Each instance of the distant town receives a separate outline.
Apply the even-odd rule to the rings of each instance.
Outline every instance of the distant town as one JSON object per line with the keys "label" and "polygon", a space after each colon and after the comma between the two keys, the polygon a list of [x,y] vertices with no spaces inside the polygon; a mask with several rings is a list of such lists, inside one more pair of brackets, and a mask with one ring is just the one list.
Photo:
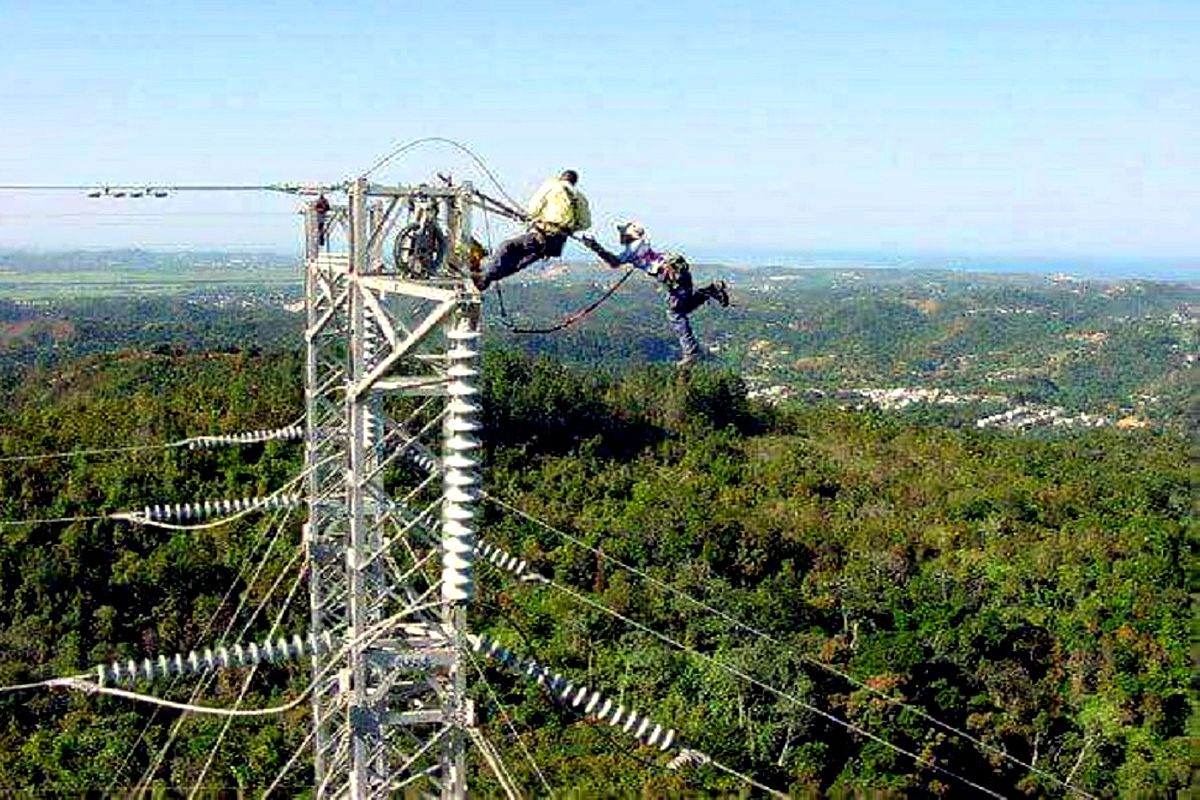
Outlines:
{"label": "distant town", "polygon": [[[1013,430],[1147,427],[1186,417],[1200,345],[1200,283],[1086,279],[1061,273],[983,273],[944,269],[751,267],[701,263],[694,266],[698,281],[720,276],[728,281],[735,301],[729,310],[705,309],[695,314],[695,326],[712,364],[737,370],[753,398],[775,404],[818,401],[901,413],[945,411],[960,425]],[[37,339],[37,319],[54,325],[60,350],[75,326],[62,324],[95,313],[94,303],[104,304],[107,335],[146,345],[155,334],[154,309],[184,302],[192,315],[224,314],[205,326],[251,318],[264,332],[255,343],[298,341],[304,277],[296,257],[256,253],[159,253],[125,250],[69,253],[0,253],[0,287],[6,308],[1,339],[15,359],[14,346]],[[619,276],[591,262],[562,261],[520,274],[484,297],[492,345],[549,354],[568,362],[627,367],[642,361],[671,360],[673,343],[662,318],[662,298],[651,281],[634,280],[583,322],[553,336],[518,337],[508,332],[511,319],[555,320],[587,304]],[[131,314],[124,335],[111,321]],[[137,309],[122,313],[120,302],[137,299]]]}

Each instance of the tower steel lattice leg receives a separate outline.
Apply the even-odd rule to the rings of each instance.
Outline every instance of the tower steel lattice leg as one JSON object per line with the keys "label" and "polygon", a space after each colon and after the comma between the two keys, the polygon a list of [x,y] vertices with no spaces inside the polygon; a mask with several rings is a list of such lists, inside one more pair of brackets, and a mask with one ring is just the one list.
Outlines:
{"label": "tower steel lattice leg", "polygon": [[[309,518],[303,529],[309,572],[310,600],[310,631],[315,635],[345,631],[348,602],[347,572],[343,568],[347,535],[347,496],[345,480],[348,436],[340,395],[346,382],[345,356],[348,313],[347,266],[345,257],[324,254],[310,242],[316,231],[309,225],[310,243],[306,265],[306,469]],[[314,783],[318,794],[339,768],[335,744],[343,737],[337,712],[338,678],[335,654],[315,655],[312,665],[313,684],[312,705]]]}
{"label": "tower steel lattice leg", "polygon": [[[310,566],[311,630],[345,644],[313,660],[314,777],[316,797],[374,798],[412,792],[460,799],[467,794],[467,748],[473,715],[467,692],[467,607],[474,593],[475,514],[481,490],[478,457],[479,296],[452,263],[449,247],[469,235],[469,187],[379,187],[360,180],[349,187],[347,206],[332,209],[331,218],[344,221],[345,242],[328,229],[324,245],[316,247],[310,211],[306,267],[306,459],[309,518],[304,537]],[[439,453],[441,485],[429,482],[427,469],[413,470],[406,460]],[[389,264],[382,243],[391,235],[406,237]]]}

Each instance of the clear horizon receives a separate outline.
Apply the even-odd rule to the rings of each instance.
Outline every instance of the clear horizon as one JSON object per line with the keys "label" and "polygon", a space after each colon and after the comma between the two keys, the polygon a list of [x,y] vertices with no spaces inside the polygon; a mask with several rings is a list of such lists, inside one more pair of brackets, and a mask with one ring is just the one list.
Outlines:
{"label": "clear horizon", "polygon": [[[532,0],[404,6],[371,0],[340,7],[322,3],[38,3],[0,2],[0,25],[10,33],[0,54],[0,185],[140,183],[209,184],[336,183],[361,174],[402,143],[436,136],[464,144],[470,155],[442,140],[403,152],[372,173],[382,183],[421,183],[444,171],[493,191],[477,157],[518,202],[563,167],[578,169],[603,239],[618,219],[638,218],[661,240],[686,251],[765,250],[976,253],[1003,257],[1173,257],[1200,252],[1200,152],[1193,143],[1200,124],[1200,4],[1190,0],[1020,0],[999,4],[967,0],[855,0],[835,5],[776,0],[650,5],[623,0],[569,5]],[[0,246],[268,247],[287,250],[298,236],[294,199],[232,194],[115,201],[55,193],[0,190]],[[488,232],[499,238],[508,230],[496,220]]]}
{"label": "clear horizon", "polygon": [[[1077,277],[1110,280],[1146,280],[1168,282],[1200,283],[1200,257],[1065,256],[1009,255],[928,252],[896,253],[847,250],[796,250],[728,251],[699,250],[686,253],[693,263],[742,268],[835,269],[885,269],[1020,274],[1065,274]],[[0,246],[0,255],[67,255],[78,252],[91,254],[129,252],[143,252],[165,254],[218,254],[232,256],[253,255],[287,259],[300,257],[300,249],[249,248],[242,246],[214,246],[190,248],[118,247],[81,248],[58,247],[20,248]],[[557,263],[576,263],[593,260],[588,252],[569,249],[560,261],[549,261],[534,270],[552,267]]]}

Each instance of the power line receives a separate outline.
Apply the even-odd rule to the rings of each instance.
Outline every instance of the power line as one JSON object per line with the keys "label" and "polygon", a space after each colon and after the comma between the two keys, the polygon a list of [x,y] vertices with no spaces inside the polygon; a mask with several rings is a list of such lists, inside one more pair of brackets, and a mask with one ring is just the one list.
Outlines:
{"label": "power line", "polygon": [[[232,718],[227,718],[215,742],[210,748],[208,756],[189,796],[189,800],[195,797],[223,742],[232,722]],[[268,638],[277,634],[284,616],[288,611],[304,576],[304,570],[299,570],[277,615],[267,634]],[[282,570],[264,599],[259,605],[259,609],[274,593],[289,570],[304,553],[303,549],[297,549],[291,561]],[[246,675],[235,703],[235,708],[240,707],[260,665],[255,664]],[[243,630],[243,636],[257,614],[257,609]]]}
{"label": "power line", "polygon": [[46,524],[67,523],[91,521],[107,519],[112,519],[115,515],[107,514],[102,515],[96,515],[71,517],[48,518],[5,521],[0,521],[0,527],[6,527],[33,524]]}
{"label": "power line", "polygon": [[[370,597],[364,595],[359,577],[374,579],[375,575],[353,562],[356,556],[374,548],[375,532],[383,530],[384,520],[372,519],[370,531],[360,525],[352,525],[345,573],[352,577],[344,584],[336,582],[342,577],[331,568],[328,576],[320,576],[325,585],[319,587],[314,577],[312,597],[331,598],[326,607],[317,608],[315,599],[311,624],[314,634],[340,631],[349,644],[325,664],[323,653],[313,670],[313,683],[304,691],[314,704],[313,717],[317,717],[319,708],[324,719],[326,706],[333,713],[341,713],[346,693],[340,690],[327,676],[330,670],[340,670],[366,654],[368,645],[396,630],[400,616],[389,617],[382,628],[372,624],[385,608],[393,607],[395,601],[418,594],[417,581],[404,592],[393,591],[381,581],[372,585]],[[442,659],[449,659],[453,669],[444,673],[456,684],[440,698],[436,679],[429,681],[424,691],[446,709],[446,728],[420,747],[417,752],[398,772],[403,773],[436,744],[442,745],[443,778],[447,782],[462,782],[465,778],[464,767],[453,763],[451,758],[465,765],[461,734],[468,707],[460,701],[466,694],[457,652],[462,651],[466,629],[466,602],[473,594],[471,562],[466,555],[457,562],[445,559],[441,581],[432,584],[426,594],[413,602],[403,615],[424,614],[430,609],[440,608],[443,613],[440,626],[433,623],[417,632],[406,631],[405,635],[422,644],[424,661],[416,665],[428,670],[445,668]],[[478,444],[470,438],[477,426],[474,417],[477,409],[471,403],[475,388],[472,378],[477,358],[474,340],[478,337],[476,308],[478,299],[475,295],[466,296],[438,286],[437,294],[453,295],[454,303],[444,300],[446,309],[455,311],[455,319],[446,321],[429,311],[425,325],[412,331],[404,319],[395,322],[395,327],[409,336],[401,341],[394,336],[388,341],[396,357],[416,351],[414,359],[418,366],[411,371],[415,377],[423,377],[427,371],[419,360],[425,356],[445,360],[436,362],[434,383],[448,383],[446,395],[452,398],[449,421],[444,428],[457,431],[457,439],[445,434],[442,441],[460,462],[469,460]],[[348,508],[353,512],[364,503],[374,503],[378,497],[369,495],[375,483],[383,489],[383,467],[375,464],[361,440],[353,439],[342,448],[340,434],[345,430],[334,423],[320,433],[320,442],[310,444],[306,460],[310,465],[332,451],[335,457],[344,453],[348,456],[351,468],[348,476],[335,469],[325,470],[310,480],[309,495],[312,536],[306,539],[306,546],[316,550],[318,545],[329,545],[328,552],[335,553],[335,536],[341,533],[339,510]],[[338,341],[325,350],[310,345],[309,354],[317,356],[318,366],[306,379],[306,420],[309,426],[317,425],[317,416],[326,410],[322,403],[328,401],[334,411],[321,417],[327,422],[343,407],[336,404],[337,398],[330,400],[337,392],[326,376],[332,376],[339,386],[348,386],[347,378],[358,379],[357,373],[332,366],[334,350],[342,346],[342,331],[337,330],[340,314],[348,305],[347,295],[331,290],[329,298],[318,298],[318,303],[328,302],[329,315],[322,315],[318,332],[322,346],[336,333]],[[348,717],[353,718],[346,724],[338,721],[328,726],[328,742],[321,742],[321,731],[317,729],[314,765],[318,795],[343,779],[342,772],[325,774],[320,762],[340,760],[343,743],[357,742],[360,735],[355,717],[357,712],[366,708],[365,700],[356,695],[364,695],[369,687],[355,673],[354,684],[355,696],[350,702]],[[447,457],[446,496],[446,519],[465,519],[456,514],[473,514],[475,498],[473,487],[479,480],[474,464],[464,466]],[[161,707],[232,717],[253,716],[275,713],[304,701],[303,696],[287,706],[254,710],[235,708],[211,709],[192,703],[175,703],[106,686],[91,686],[66,680],[58,685],[69,689],[97,691],[155,704]],[[345,222],[345,212],[350,214],[347,232],[356,234],[364,217],[357,215],[369,201],[371,189],[356,181],[352,186],[338,186],[348,191],[350,202],[347,212],[337,211],[339,224]],[[390,769],[380,769],[367,775],[377,765],[388,767],[381,756],[371,752],[368,759],[355,756],[354,772],[346,776],[353,787],[381,778],[386,779]],[[372,437],[377,435],[381,418],[382,402],[369,404],[359,397],[353,397],[357,404],[353,410],[344,409],[347,418],[360,411],[366,419],[362,425]],[[443,539],[446,549],[456,553],[472,543],[473,530],[460,523],[458,532],[447,532]],[[435,341],[436,353],[415,335],[433,331],[435,324],[442,325],[455,345],[448,350]],[[465,187],[455,187],[444,194],[455,202],[454,214],[465,213],[478,202]],[[363,361],[359,354],[368,349],[362,342],[368,335],[351,325],[349,346],[354,360]],[[186,188],[195,191],[213,190],[250,191],[281,188],[277,186],[230,187],[198,186]],[[371,309],[370,323],[391,326],[394,321],[379,309]],[[398,659],[403,656],[398,644],[389,640],[377,647],[380,651],[395,652]],[[349,497],[337,504],[328,495],[344,486]],[[386,507],[386,520],[403,520],[403,510]],[[424,579],[424,560],[414,558],[413,573]],[[366,252],[355,248],[367,240],[351,237],[350,250],[352,255]],[[380,373],[393,364],[385,359],[376,361]],[[390,785],[380,782],[380,788],[402,788],[412,780]],[[380,296],[394,287],[367,287],[367,291],[377,291]],[[382,349],[371,343],[369,355],[373,360]],[[427,602],[439,589],[442,594],[441,602]],[[447,655],[433,649],[433,645],[446,645]],[[321,272],[321,278],[332,276],[335,269]],[[375,187],[377,191],[387,195],[392,189]],[[383,739],[374,737],[375,742],[382,752]],[[371,438],[370,447],[379,446],[378,439]],[[308,208],[305,221],[310,221],[312,210]],[[145,668],[151,674],[155,668],[153,664]],[[399,207],[394,201],[387,212]],[[380,376],[372,373],[368,377],[373,381]],[[446,381],[442,376],[443,372],[454,380]],[[146,521],[157,522],[149,513]],[[337,762],[336,769],[343,770],[342,762]],[[386,327],[384,333],[393,333],[391,327]],[[381,552],[381,558],[388,558],[387,552]],[[358,612],[369,605],[366,614]],[[313,568],[312,572],[315,576],[321,570]],[[343,589],[354,594],[341,595]],[[329,558],[336,566],[337,558]],[[320,450],[328,441],[333,443]],[[405,195],[402,189],[397,198]],[[383,226],[376,231],[387,231]],[[417,725],[428,724],[418,720]]]}
{"label": "power line", "polygon": [[735,667],[724,664],[714,657],[701,652],[577,592],[553,581],[547,581],[549,585],[581,602],[604,612],[689,654],[704,660],[722,670],[847,729],[908,757],[918,763],[963,783],[1000,800],[1006,800],[1004,796],[940,766],[929,759],[912,752],[854,724],[802,700],[794,695],[764,682]]}
{"label": "power line", "polygon": [[68,191],[101,192],[100,196],[106,195],[115,199],[125,199],[108,193],[114,191],[147,191],[145,190],[172,192],[278,192],[290,194],[315,194],[321,191],[336,191],[345,187],[346,183],[323,184],[283,183],[261,184],[170,184],[148,183],[93,183],[89,184],[8,184],[0,185],[0,191]]}
{"label": "power line", "polygon": [[437,143],[445,144],[455,148],[471,158],[497,189],[509,202],[517,206],[521,205],[510,197],[499,180],[487,166],[482,159],[469,148],[456,140],[445,137],[427,137],[409,141],[398,146],[380,158],[364,172],[362,177],[366,178],[389,161],[407,151],[426,144]]}
{"label": "power line", "polygon": [[[535,524],[540,526],[636,575],[659,588],[690,602],[708,613],[713,614],[768,642],[792,651],[789,646],[777,638],[656,578],[649,574],[614,557],[574,536],[533,517],[522,510],[492,495],[484,493],[485,498]],[[1055,783],[1068,790],[1090,797],[1084,790],[973,736],[969,733],[938,719],[919,707],[900,701],[836,668],[802,653],[794,653],[804,662],[828,672],[900,708],[913,712],[931,723],[984,749]]]}
{"label": "power line", "polygon": [[182,448],[195,449],[206,448],[221,445],[240,445],[260,443],[270,440],[279,440],[303,438],[302,419],[284,428],[218,435],[200,435],[165,443],[146,445],[136,445],[106,448],[87,448],[73,450],[14,456],[0,456],[0,463],[58,459],[80,456],[103,455],[158,449]]}
{"label": "power line", "polygon": [[[182,448],[195,449],[209,448],[220,445],[244,445],[278,439],[302,438],[303,431],[298,422],[283,429],[251,431],[233,434],[210,436],[197,436],[163,444],[105,448],[80,449],[72,451],[0,458],[3,462],[23,462],[81,456],[114,454],[156,449]],[[0,522],[0,526],[86,521],[104,519],[115,519],[179,530],[195,530],[227,524],[255,509],[246,505],[238,513],[211,524],[186,526],[165,524],[154,519],[149,511],[143,517],[136,513],[116,513],[101,515],[62,518]],[[281,497],[291,487],[304,478],[305,472],[275,493],[271,497]],[[202,504],[194,509],[189,505],[189,512],[210,511],[213,504]],[[167,743],[159,753],[160,760],[174,736],[174,730]],[[274,593],[274,586],[262,603]],[[272,548],[262,555],[264,561]],[[275,538],[282,532],[282,523]],[[221,604],[228,601],[229,592]],[[193,695],[193,702],[198,695],[198,690]],[[183,717],[179,717],[177,724],[182,723]],[[236,500],[234,505],[245,505]],[[145,731],[138,738],[144,737]]]}
{"label": "power line", "polygon": [[496,705],[506,725],[541,784],[549,796],[553,795],[553,791],[544,775],[537,764],[522,738],[515,728],[511,716],[475,657],[473,651],[467,650],[468,656],[476,672],[484,684],[492,700]]}
{"label": "power line", "polygon": [[308,735],[302,743],[298,746],[272,782],[264,792],[262,796],[264,800],[275,790],[286,775],[299,759],[301,755],[310,745],[316,736],[317,730],[315,726],[311,726]]}
{"label": "power line", "polygon": [[14,456],[6,456],[0,457],[0,463],[10,463],[57,459],[81,456],[104,455],[159,449],[176,446],[170,443],[163,445],[149,445],[86,449],[32,455]]}
{"label": "power line", "polygon": [[84,680],[92,676],[88,674],[80,674],[67,679],[59,678],[55,678],[31,683],[7,686],[0,687],[0,693],[5,693],[38,689],[53,688],[57,686],[61,680],[75,679]]}
{"label": "power line", "polygon": [[139,525],[178,531],[196,531],[217,528],[228,524],[257,511],[265,510],[272,507],[267,501],[276,497],[284,497],[287,490],[303,480],[306,476],[302,474],[284,487],[266,498],[253,498],[254,501],[264,501],[260,503],[241,504],[240,511],[211,522],[189,525],[171,524],[147,517],[141,512],[113,512],[108,514],[67,517],[0,521],[0,527],[82,522],[108,519],[128,522]]}
{"label": "power line", "polygon": [[[249,591],[256,583],[270,555],[281,538],[286,524],[291,514],[291,509],[285,509],[277,523],[274,534],[264,550],[250,577],[246,579],[244,571],[239,572],[238,578],[247,588],[247,592],[241,595],[237,604],[218,639],[219,643],[224,643],[246,603]],[[166,739],[138,782],[139,787],[148,787],[150,780],[161,764],[176,738],[185,718],[182,714],[173,724]],[[204,640],[219,615],[228,604],[237,587],[236,579],[229,586],[217,607],[209,617],[197,639]],[[274,591],[273,586],[244,627],[239,638],[244,638],[253,620]],[[156,708],[137,740],[143,741],[160,709]],[[196,702],[205,684],[202,680],[192,691],[190,702]],[[261,538],[250,551],[251,559],[262,543]],[[179,679],[177,675],[172,681],[171,689]],[[290,566],[290,562],[280,574],[284,574]],[[130,748],[130,758],[137,743]]]}
{"label": "power line", "polygon": [[[716,763],[710,755],[679,745],[674,728],[665,727],[633,708],[627,708],[621,701],[617,703],[585,685],[577,684],[534,660],[517,655],[484,636],[471,637],[473,647],[493,658],[507,667],[532,679],[565,705],[571,706],[623,730],[644,745],[655,747],[664,752],[679,747],[680,753],[676,760],[694,761],[704,763]],[[722,769],[753,786],[777,797],[787,797],[782,793],[723,764]]]}
{"label": "power line", "polygon": [[53,679],[47,683],[50,687],[75,689],[90,694],[102,694],[156,705],[160,707],[192,713],[226,717],[248,718],[280,715],[291,710],[305,702],[313,687],[306,687],[303,693],[292,701],[284,705],[260,709],[231,709],[211,707],[177,702],[114,687],[104,686],[77,678]]}
{"label": "power line", "polygon": [[[296,707],[305,700],[333,668],[333,664],[327,664],[302,691],[298,697],[280,706],[248,710],[230,709],[181,703],[105,685],[95,679],[94,675],[81,675],[50,679],[36,683],[9,687],[0,687],[0,692],[42,688],[66,688],[92,694],[105,694],[183,711],[221,716],[256,717],[281,714]],[[194,653],[186,659],[180,653],[172,659],[163,657],[156,661],[145,659],[140,665],[132,661],[128,667],[117,661],[113,666],[101,665],[96,673],[107,678],[106,672],[113,672],[115,677],[137,677],[138,669],[145,673],[142,677],[153,677],[167,670],[195,671],[226,666],[234,666],[233,661],[238,659],[238,652],[257,661],[270,654],[266,646],[259,648],[255,644],[247,650],[238,646],[231,652],[206,652],[202,658]],[[418,603],[388,617],[366,629],[355,639],[345,641],[337,651],[343,653],[354,647],[371,643],[388,633],[394,623],[429,605],[425,603]],[[293,641],[281,640],[278,644],[270,643],[278,654],[293,656],[303,655],[306,649],[304,641],[295,636]],[[329,646],[310,634],[309,651]],[[115,675],[119,668],[126,672],[126,676]]]}
{"label": "power line", "polygon": [[182,212],[164,211],[107,212],[102,213],[93,212],[58,212],[38,214],[28,213],[0,213],[0,222],[8,220],[53,219],[94,219],[101,222],[116,219],[149,220],[171,218],[224,218],[235,217],[239,218],[254,217],[291,217],[295,213],[291,211],[238,211],[234,212],[210,211],[186,211]]}
{"label": "power line", "polygon": [[[664,634],[658,633],[596,601],[592,600],[548,579],[539,573],[527,569],[523,561],[517,566],[517,559],[493,548],[489,545],[480,545],[482,551],[490,548],[498,553],[499,558],[488,558],[493,564],[521,576],[528,571],[536,582],[549,585],[585,603],[593,606],[644,631],[649,632],[686,652],[708,659],[719,667],[789,700],[850,730],[869,737],[913,759],[918,763],[939,769],[933,762],[922,758],[888,741],[801,700],[790,694],[757,680],[734,668],[727,668],[714,658],[680,643]],[[548,673],[539,677],[539,682],[548,675],[548,688],[552,688],[552,693],[559,694],[555,682],[561,681],[567,684],[562,697],[575,694],[575,688],[557,674]],[[723,765],[716,764],[708,755],[696,753],[705,763],[712,762],[716,766],[765,790],[775,794],[779,793]],[[544,668],[532,662],[519,664],[518,668],[530,676],[545,672]],[[575,697],[576,704],[587,698],[588,693],[585,687]],[[971,786],[971,781],[946,770],[941,771]],[[592,693],[592,704],[598,701],[599,693]],[[666,734],[669,741],[674,739],[674,730]],[[519,631],[524,639],[524,631]],[[513,659],[511,655],[503,657]]]}
{"label": "power line", "polygon": [[[243,579],[247,590],[241,597],[217,641],[224,642],[233,628],[236,620],[246,604],[249,591],[256,583],[277,543],[281,540],[285,526],[291,515],[291,509],[285,509],[276,525],[274,534],[262,553],[255,568],[249,578],[244,578],[244,573],[239,575],[239,579]],[[151,779],[165,758],[168,751],[178,736],[186,717],[180,716],[172,725],[167,737],[159,749],[155,757],[143,773],[138,784],[148,790]],[[273,594],[278,581],[290,568],[295,559],[283,568],[267,594],[259,603],[253,614],[243,627],[239,638],[245,638],[254,619]],[[236,581],[230,586],[218,607],[210,618],[201,637],[208,633],[216,617],[225,606],[236,587]],[[190,702],[195,702],[208,684],[201,680],[192,690]],[[301,570],[297,578],[304,574]],[[296,556],[303,551],[298,550]]]}

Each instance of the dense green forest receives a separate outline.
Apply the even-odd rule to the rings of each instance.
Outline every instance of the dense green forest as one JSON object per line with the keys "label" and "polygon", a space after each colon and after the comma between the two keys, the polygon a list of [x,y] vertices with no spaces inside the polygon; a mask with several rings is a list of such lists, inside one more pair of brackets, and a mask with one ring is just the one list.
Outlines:
{"label": "dense green forest", "polygon": [[[1187,436],[1166,428],[1081,430],[1051,438],[950,426],[822,401],[768,404],[753,400],[743,375],[720,365],[680,373],[659,365],[587,369],[495,347],[484,361],[486,492],[481,535],[595,604],[480,566],[480,596],[471,609],[471,627],[674,726],[685,741],[760,782],[797,796],[973,796],[970,782],[1006,796],[1073,797],[1064,782],[1098,797],[1176,797],[1190,787],[1193,692],[1190,656],[1195,466]],[[216,347],[179,319],[129,348],[57,353],[50,332],[7,376],[0,432],[0,688],[82,673],[114,659],[183,652],[220,641],[262,641],[277,620],[286,634],[304,630],[308,603],[296,564],[300,521],[287,512],[245,516],[225,526],[186,531],[135,526],[107,515],[149,504],[254,495],[279,489],[300,470],[300,446],[283,442],[201,451],[159,446],[185,437],[287,426],[302,412],[301,359],[280,329],[216,329]],[[13,793],[119,791],[146,782],[185,794],[212,755],[205,786],[262,791],[308,735],[307,704],[275,717],[231,724],[111,698],[40,688],[0,692],[0,785]],[[663,757],[555,703],[533,684],[489,667],[489,686],[473,685],[481,723],[529,794],[544,793],[532,761],[555,792],[580,796],[737,794],[745,785],[709,766],[667,771]],[[242,698],[247,708],[284,705],[307,683],[302,663],[260,670]],[[232,704],[243,692],[242,675],[225,671],[211,681],[176,678],[154,692],[173,699]],[[288,772],[279,791],[305,794],[312,772],[303,762]],[[481,797],[500,792],[481,763],[471,777]],[[69,458],[31,459],[29,455],[72,451]],[[655,631],[690,649],[671,648]]]}
{"label": "dense green forest", "polygon": [[[677,729],[683,741],[766,786],[798,796],[973,796],[985,790],[1006,796],[1175,797],[1190,789],[1195,699],[1191,643],[1195,539],[1196,287],[890,270],[740,270],[698,265],[697,277],[730,280],[735,305],[698,311],[693,321],[711,359],[688,373],[670,369],[676,346],[651,282],[632,280],[593,314],[554,335],[521,335],[513,328],[550,326],[593,301],[620,273],[577,266],[564,276],[531,274],[488,295],[484,392],[485,485],[481,537],[526,560],[552,583],[527,585],[483,563],[470,627]],[[303,412],[300,295],[284,263],[261,263],[229,279],[227,258],[52,258],[5,278],[18,290],[0,305],[0,786],[12,793],[117,793],[148,783],[167,795],[186,795],[202,774],[204,789],[260,793],[281,775],[280,795],[308,795],[313,771],[305,759],[283,771],[310,732],[307,706],[237,723],[27,683],[85,673],[104,663],[305,632],[308,616],[298,511],[258,513],[188,531],[136,525],[112,515],[154,504],[266,495],[300,473],[302,446],[280,441],[209,450],[163,446],[189,438],[293,425]],[[526,680],[492,667],[472,689],[482,727],[530,795],[737,795],[746,785],[709,765],[667,770],[666,757],[566,708]],[[142,687],[175,702],[265,708],[291,703],[310,679],[303,662],[202,677]],[[976,427],[977,420],[1023,403],[1108,422],[1020,431]],[[942,391],[954,403],[889,406],[864,391],[895,387]],[[481,797],[501,793],[482,763],[472,763],[472,786]]]}

